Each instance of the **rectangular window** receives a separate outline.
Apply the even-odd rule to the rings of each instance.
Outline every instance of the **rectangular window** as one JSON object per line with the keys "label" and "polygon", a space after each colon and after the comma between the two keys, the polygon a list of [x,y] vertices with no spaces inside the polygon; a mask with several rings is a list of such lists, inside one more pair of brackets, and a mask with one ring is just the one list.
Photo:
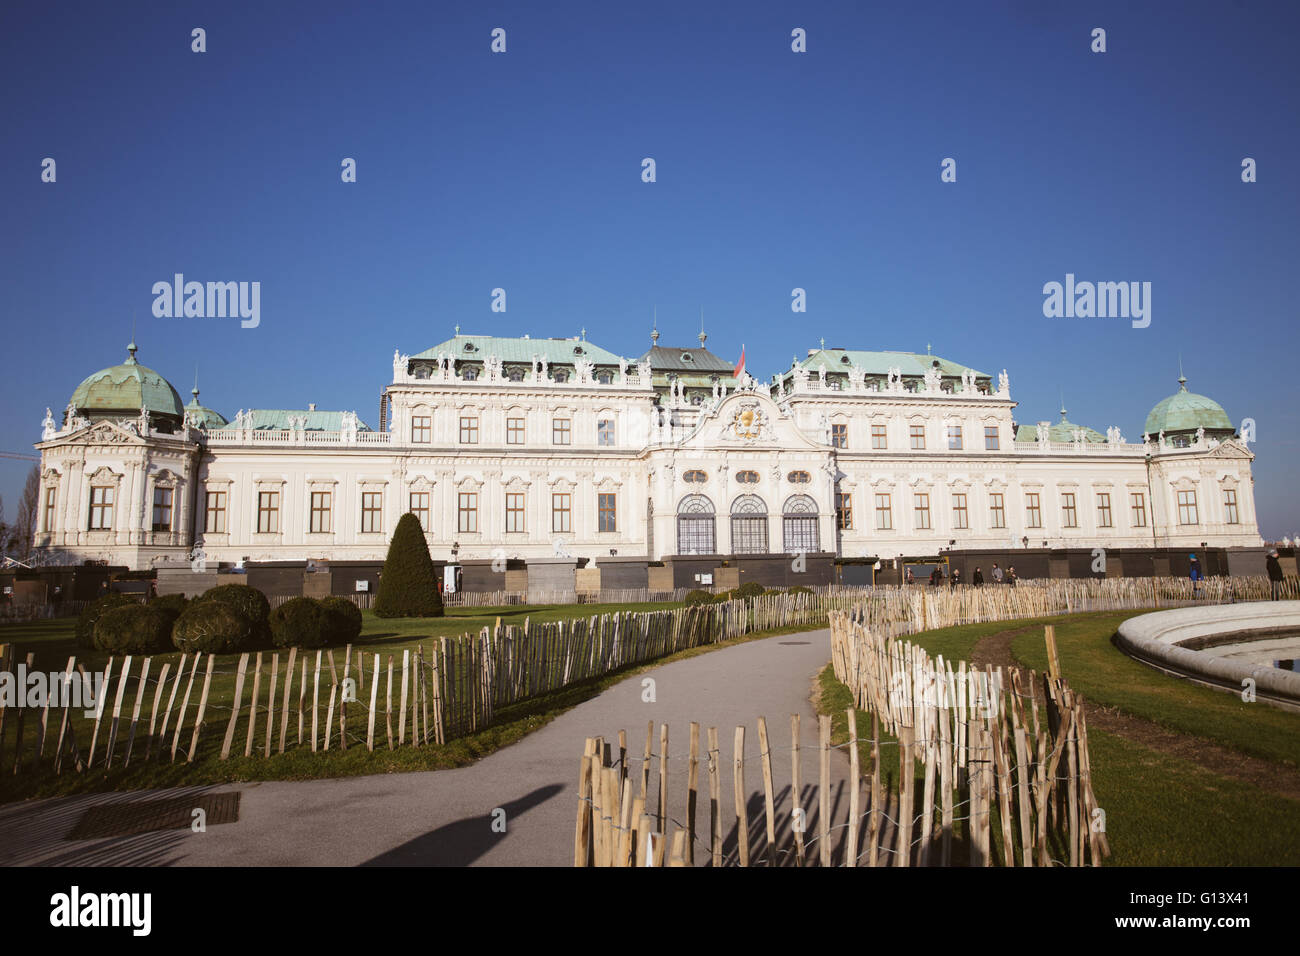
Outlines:
{"label": "rectangular window", "polygon": [[477,444],[479,433],[479,421],[477,416],[461,416],[459,420],[459,441],[463,444]]}
{"label": "rectangular window", "polygon": [[1002,493],[990,493],[990,519],[991,527],[995,529],[1005,529],[1006,525],[1005,520],[1005,512],[1004,497]]}
{"label": "rectangular window", "polygon": [[223,491],[207,491],[205,498],[205,522],[204,527],[205,533],[221,534],[226,532],[227,493]]}
{"label": "rectangular window", "polygon": [[431,416],[415,416],[412,420],[412,443],[431,443]]}
{"label": "rectangular window", "polygon": [[876,525],[878,530],[892,530],[892,510],[891,495],[887,493],[875,494]]}
{"label": "rectangular window", "polygon": [[1140,492],[1132,492],[1128,498],[1128,504],[1134,516],[1134,528],[1143,528],[1147,527],[1147,496]]}
{"label": "rectangular window", "polygon": [[477,517],[478,505],[478,496],[476,492],[459,492],[458,497],[458,530],[462,533],[476,533],[478,529]]}
{"label": "rectangular window", "polygon": [[963,493],[958,493],[953,495],[953,509],[954,529],[962,530],[968,529],[967,495]]}
{"label": "rectangular window", "polygon": [[847,448],[847,424],[841,423],[837,423],[831,425],[832,433],[832,446],[838,448]]}
{"label": "rectangular window", "polygon": [[279,533],[279,524],[278,520],[280,504],[280,491],[263,491],[258,493],[258,532],[271,534]]}
{"label": "rectangular window", "polygon": [[521,445],[525,443],[525,419],[521,417],[512,417],[507,419],[507,444],[516,445]]}
{"label": "rectangular window", "polygon": [[1037,493],[1026,493],[1026,526],[1029,528],[1041,528],[1042,524],[1040,495]]}
{"label": "rectangular window", "polygon": [[910,444],[911,450],[924,450],[926,446],[925,441],[925,429],[924,425],[914,424],[909,427]]}
{"label": "rectangular window", "polygon": [[948,440],[948,450],[963,450],[963,428],[959,425],[955,426],[949,426],[947,430]]}
{"label": "rectangular window", "polygon": [[600,493],[598,497],[598,532],[616,532],[616,495],[611,493]]}
{"label": "rectangular window", "polygon": [[311,533],[329,533],[332,529],[332,493],[328,491],[312,491],[310,501],[310,518],[309,529]]}
{"label": "rectangular window", "polygon": [[91,489],[89,530],[111,530],[113,522],[113,510],[114,488],[110,486],[93,486]]}
{"label": "rectangular window", "polygon": [[1177,492],[1179,520],[1179,525],[1194,525],[1198,523],[1196,496],[1195,490],[1181,491]]}
{"label": "rectangular window", "polygon": [[1145,527],[1147,523],[1144,493],[1130,493],[1130,501],[1133,525],[1135,527]]}
{"label": "rectangular window", "polygon": [[835,503],[837,527],[841,530],[853,530],[853,518],[851,494],[835,493]]}
{"label": "rectangular window", "polygon": [[884,450],[888,448],[887,439],[887,426],[883,424],[874,424],[872,427],[872,447],[876,450]]}
{"label": "rectangular window", "polygon": [[382,492],[362,492],[361,521],[361,533],[379,533],[383,531],[382,510]]}
{"label": "rectangular window", "polygon": [[598,421],[597,426],[598,446],[612,447],[615,443],[615,432],[614,421],[611,419],[603,419]]}
{"label": "rectangular window", "polygon": [[558,445],[567,445],[571,444],[571,419],[566,419],[557,418],[553,420],[553,444]]}
{"label": "rectangular window", "polygon": [[999,430],[997,426],[986,426],[984,429],[985,447],[986,451],[990,450],[997,451],[1000,447]]}
{"label": "rectangular window", "polygon": [[525,493],[510,492],[505,495],[506,501],[505,529],[506,533],[520,533],[526,531],[525,518]]}
{"label": "rectangular window", "polygon": [[571,493],[552,493],[552,533],[571,533]]}
{"label": "rectangular window", "polygon": [[152,531],[157,532],[170,532],[172,528],[173,496],[173,489],[164,487],[155,487],[153,496]]}
{"label": "rectangular window", "polygon": [[931,527],[930,516],[930,499],[928,493],[919,493],[915,495],[914,510],[914,522],[916,530],[929,530]]}
{"label": "rectangular window", "polygon": [[1224,498],[1225,522],[1229,524],[1235,524],[1239,523],[1237,503],[1237,498],[1235,489],[1224,489]]}
{"label": "rectangular window", "polygon": [[1098,527],[1103,528],[1108,528],[1112,527],[1112,521],[1111,502],[1109,493],[1099,493],[1097,501],[1098,515]]}
{"label": "rectangular window", "polygon": [[430,529],[430,492],[410,492],[410,512],[416,516],[423,531],[428,533]]}
{"label": "rectangular window", "polygon": [[46,487],[43,521],[43,531],[47,533],[53,532],[56,509],[57,488],[53,487]]}
{"label": "rectangular window", "polygon": [[1077,528],[1077,521],[1076,497],[1074,493],[1062,493],[1062,502],[1063,528]]}

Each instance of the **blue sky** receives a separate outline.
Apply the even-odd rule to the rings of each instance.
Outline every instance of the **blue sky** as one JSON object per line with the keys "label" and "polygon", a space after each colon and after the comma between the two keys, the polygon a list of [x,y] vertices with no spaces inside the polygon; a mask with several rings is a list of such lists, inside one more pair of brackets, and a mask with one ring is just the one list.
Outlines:
{"label": "blue sky", "polygon": [[[11,0],[0,13],[0,238],[0,319],[9,360],[0,385],[0,451],[31,451],[46,405],[59,412],[83,376],[122,359],[134,320],[141,361],[168,376],[187,400],[197,364],[204,402],[228,415],[248,406],[354,408],[373,426],[394,348],[413,353],[463,331],[588,337],[628,357],[644,352],[655,306],[664,344],[694,344],[703,307],[710,348],[733,360],[744,342],[750,371],[767,376],[816,345],[925,351],[1010,377],[1019,422],[1055,418],[1062,390],[1072,420],[1139,440],[1147,410],[1176,388],[1180,352],[1190,387],[1257,421],[1256,493],[1265,537],[1300,532],[1294,370],[1300,184],[1289,169],[1300,154],[1299,6],[1292,3],[765,3],[275,3],[56,5]],[[150,288],[178,271],[193,279],[261,282],[261,327],[242,330],[235,319],[154,318]],[[1136,330],[1124,319],[1045,319],[1042,286],[1069,273],[1088,280],[1152,282],[1152,325]],[[0,489],[12,518],[27,463],[0,460]],[[1241,183],[1242,157],[1258,161],[1258,183]],[[807,289],[807,314],[790,312],[792,288]],[[957,183],[940,183],[942,158],[957,159]],[[1092,28],[1107,29],[1107,53],[1089,51]],[[357,159],[358,182],[340,182],[342,158]],[[191,53],[190,30],[207,30],[207,53]],[[507,313],[489,311],[494,287],[507,289]],[[793,28],[806,29],[808,53],[790,52]],[[489,52],[494,27],[506,29],[507,53]],[[57,160],[57,183],[39,181],[44,157]],[[642,158],[656,159],[657,183],[641,182]]]}

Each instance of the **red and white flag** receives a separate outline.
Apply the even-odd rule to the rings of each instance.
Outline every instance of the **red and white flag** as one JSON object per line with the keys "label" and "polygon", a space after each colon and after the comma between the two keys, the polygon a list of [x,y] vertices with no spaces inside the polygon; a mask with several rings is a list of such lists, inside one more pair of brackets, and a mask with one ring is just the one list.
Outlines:
{"label": "red and white flag", "polygon": [[740,358],[734,369],[733,377],[739,378],[744,374],[745,366],[745,348],[742,343],[742,350]]}

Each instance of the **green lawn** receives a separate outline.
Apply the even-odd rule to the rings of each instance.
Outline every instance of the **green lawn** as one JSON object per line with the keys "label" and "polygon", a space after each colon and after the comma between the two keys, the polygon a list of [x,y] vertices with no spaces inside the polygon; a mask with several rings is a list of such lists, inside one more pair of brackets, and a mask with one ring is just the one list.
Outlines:
{"label": "green lawn", "polygon": [[[1106,865],[1139,866],[1229,866],[1300,865],[1300,803],[1221,775],[1121,736],[1090,729],[1089,737],[1095,794],[1106,813],[1107,833],[1112,853]],[[1109,642],[1119,622],[1138,612],[1091,614],[954,627],[911,636],[910,640],[955,662],[966,658],[981,637],[1007,629],[1032,628],[1012,642],[1013,655],[1024,665],[1043,671],[1047,664],[1042,625],[1054,623],[1063,674],[1090,701],[1110,705],[1177,730],[1293,767],[1300,735],[1300,716],[1259,704],[1246,705],[1236,696],[1199,687],[1153,670],[1126,657]],[[846,711],[852,696],[829,667],[821,673],[819,711],[832,715],[833,743],[842,744],[848,739]],[[897,749],[886,745],[882,751],[882,773],[891,780],[898,778]],[[995,859],[1001,859],[1000,833],[995,806],[992,827]],[[870,713],[858,711],[859,736],[870,734]],[[871,772],[870,745],[859,743],[863,772]],[[965,860],[966,848],[954,846],[954,860]],[[965,834],[957,824],[958,844]]]}

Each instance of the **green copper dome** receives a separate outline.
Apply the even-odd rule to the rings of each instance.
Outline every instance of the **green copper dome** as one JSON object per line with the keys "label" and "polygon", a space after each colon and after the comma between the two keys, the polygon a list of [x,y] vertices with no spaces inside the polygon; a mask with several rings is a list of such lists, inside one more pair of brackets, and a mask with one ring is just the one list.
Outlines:
{"label": "green copper dome", "polygon": [[1220,433],[1233,434],[1235,429],[1225,410],[1216,402],[1205,396],[1189,392],[1186,388],[1186,377],[1179,376],[1179,391],[1157,403],[1147,417],[1143,432],[1154,438],[1163,430],[1167,435],[1193,432],[1203,427],[1207,434]]}
{"label": "green copper dome", "polygon": [[[1075,441],[1074,432],[1081,429],[1084,433],[1083,440],[1086,442],[1105,443],[1107,439],[1094,429],[1069,422],[1066,416],[1067,411],[1063,406],[1060,410],[1061,420],[1048,428],[1048,440],[1054,442],[1071,443]],[[1038,437],[1038,426],[1022,425],[1017,428],[1015,441],[1036,441]]]}
{"label": "green copper dome", "polygon": [[181,398],[173,386],[157,372],[139,364],[135,357],[136,347],[133,341],[128,347],[129,357],[124,363],[97,372],[89,376],[78,385],[71,398],[71,403],[80,414],[92,419],[113,417],[134,418],[138,416],[142,407],[154,415],[178,425],[185,414]]}
{"label": "green copper dome", "polygon": [[186,406],[184,411],[195,426],[208,430],[222,427],[228,423],[224,416],[214,410],[202,406],[199,402],[199,391],[197,384],[192,391],[192,401]]}

